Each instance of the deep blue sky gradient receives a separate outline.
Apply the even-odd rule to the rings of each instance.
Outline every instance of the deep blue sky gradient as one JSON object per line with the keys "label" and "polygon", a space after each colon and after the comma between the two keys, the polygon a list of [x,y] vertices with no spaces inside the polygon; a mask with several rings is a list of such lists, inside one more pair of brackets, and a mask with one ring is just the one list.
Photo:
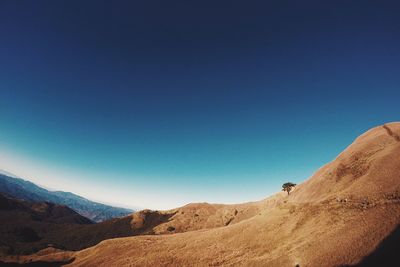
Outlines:
{"label": "deep blue sky gradient", "polygon": [[[46,166],[68,169],[89,174],[76,179],[91,183],[118,184],[134,195],[137,187],[144,185],[156,191],[176,191],[177,200],[169,205],[199,200],[189,195],[205,196],[203,200],[227,202],[256,199],[279,190],[280,183],[288,181],[300,182],[323,164],[331,160],[357,136],[371,127],[400,119],[400,1],[181,1],[0,1],[0,146],[27,158],[38,159]],[[143,205],[163,207],[162,203],[141,203]],[[181,191],[189,194],[179,199]],[[110,192],[116,199],[119,192]]]}

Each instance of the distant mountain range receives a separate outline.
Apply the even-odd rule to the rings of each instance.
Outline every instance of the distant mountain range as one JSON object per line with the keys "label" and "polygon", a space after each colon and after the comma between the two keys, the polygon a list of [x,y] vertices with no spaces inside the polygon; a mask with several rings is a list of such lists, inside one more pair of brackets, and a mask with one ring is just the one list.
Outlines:
{"label": "distant mountain range", "polygon": [[31,182],[18,178],[11,174],[2,171],[0,174],[0,192],[12,197],[34,202],[50,202],[61,205],[65,205],[72,209],[81,215],[95,222],[101,222],[110,219],[124,216],[133,212],[133,210],[111,206],[91,201],[82,197],[69,192],[57,191],[50,191],[39,186]]}

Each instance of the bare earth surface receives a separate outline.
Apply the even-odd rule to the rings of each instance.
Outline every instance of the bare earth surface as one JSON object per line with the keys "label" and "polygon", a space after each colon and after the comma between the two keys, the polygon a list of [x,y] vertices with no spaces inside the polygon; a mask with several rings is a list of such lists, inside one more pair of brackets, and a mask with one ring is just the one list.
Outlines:
{"label": "bare earth surface", "polygon": [[147,210],[133,215],[130,222],[132,229],[141,229],[143,235],[105,240],[95,246],[76,252],[54,251],[40,252],[34,255],[4,258],[3,261],[14,261],[22,263],[32,261],[52,261],[68,263],[67,266],[297,266],[337,266],[357,264],[378,248],[379,244],[399,226],[400,220],[400,123],[390,123],[372,129],[359,137],[333,161],[320,169],[309,179],[295,188],[289,196],[284,191],[262,201],[236,205],[192,204],[170,211],[156,212]]}

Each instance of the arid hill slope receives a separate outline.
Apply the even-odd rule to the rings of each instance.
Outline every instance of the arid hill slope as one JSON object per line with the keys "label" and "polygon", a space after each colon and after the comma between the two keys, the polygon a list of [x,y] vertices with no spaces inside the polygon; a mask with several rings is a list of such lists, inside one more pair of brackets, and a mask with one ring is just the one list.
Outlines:
{"label": "arid hill slope", "polygon": [[[357,264],[376,250],[381,242],[399,227],[400,219],[400,127],[400,123],[391,123],[371,130],[361,136],[332,162],[323,167],[307,181],[300,185],[288,196],[282,192],[264,201],[239,205],[224,206],[203,204],[193,204],[169,212],[156,212],[156,217],[164,213],[170,214],[168,220],[152,227],[154,233],[177,232],[187,232],[164,235],[146,235],[106,240],[93,247],[76,252],[59,252],[6,259],[24,262],[31,260],[40,261],[67,261],[69,266],[297,266],[337,266]],[[140,227],[140,215],[133,224]],[[195,214],[207,215],[197,221]],[[176,230],[167,231],[170,226]]]}
{"label": "arid hill slope", "polygon": [[47,202],[29,202],[12,198],[0,193],[0,234],[1,238],[0,243],[0,254],[25,253],[31,253],[39,249],[46,247],[48,243],[52,243],[55,239],[50,237],[55,228],[65,237],[65,230],[69,225],[79,227],[83,227],[94,224],[93,222],[77,213],[68,207]]}
{"label": "arid hill slope", "polygon": [[[0,194],[0,233],[2,237],[0,244],[0,255],[25,254],[34,253],[50,246],[54,248],[70,250],[80,250],[95,245],[105,239],[140,235],[169,234],[204,229],[208,229],[233,224],[253,216],[257,213],[266,205],[274,205],[277,200],[269,199],[264,201],[234,205],[224,205],[203,203],[191,204],[175,209],[167,211],[157,211],[145,210],[120,218],[113,219],[95,224],[67,207],[47,202],[31,202],[14,199]],[[34,236],[26,239],[27,235]]]}
{"label": "arid hill slope", "polygon": [[78,250],[92,246],[106,239],[118,237],[132,236],[141,233],[132,229],[131,224],[132,216],[105,221],[96,224],[66,206],[54,204],[49,202],[31,202],[13,198],[5,195],[0,194],[0,255],[33,253],[50,246],[56,248],[60,248],[68,250]]}
{"label": "arid hill slope", "polygon": [[164,234],[179,233],[203,229],[208,229],[230,225],[246,220],[258,214],[266,208],[275,206],[285,198],[285,193],[280,193],[261,201],[230,205],[201,203],[192,203],[176,209],[165,211],[159,211],[143,210],[132,215],[131,224],[133,228],[145,234]]}
{"label": "arid hill slope", "polygon": [[376,127],[368,131],[359,137],[344,151],[332,162],[324,166],[319,170],[309,179],[297,187],[293,194],[289,198],[291,202],[313,202],[320,201],[337,197],[344,199],[360,198],[367,199],[381,198],[385,194],[389,194],[393,192],[400,191],[400,128],[400,123],[390,123],[382,126]]}

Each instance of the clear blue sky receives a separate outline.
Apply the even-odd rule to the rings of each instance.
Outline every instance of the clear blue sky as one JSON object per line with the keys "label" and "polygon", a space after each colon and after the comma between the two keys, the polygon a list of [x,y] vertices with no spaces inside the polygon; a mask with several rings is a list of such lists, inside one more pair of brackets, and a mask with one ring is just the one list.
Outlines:
{"label": "clear blue sky", "polygon": [[11,1],[0,1],[0,167],[52,188],[72,191],[97,200],[132,206],[167,208],[193,201],[236,202],[259,199],[280,190],[280,185],[287,181],[301,182],[321,166],[331,160],[360,134],[371,127],[400,119],[400,1],[392,1],[158,1]]}

